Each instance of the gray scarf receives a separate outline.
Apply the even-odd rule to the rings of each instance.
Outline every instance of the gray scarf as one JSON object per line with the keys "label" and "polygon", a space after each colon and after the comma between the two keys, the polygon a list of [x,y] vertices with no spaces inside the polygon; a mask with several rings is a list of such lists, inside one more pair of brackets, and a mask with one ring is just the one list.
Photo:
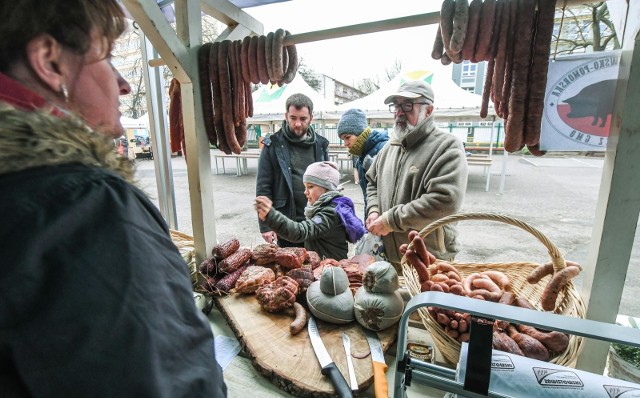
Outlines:
{"label": "gray scarf", "polygon": [[310,125],[307,130],[306,134],[300,137],[296,135],[293,131],[291,131],[288,124],[285,119],[282,129],[284,134],[285,139],[289,142],[296,145],[301,145],[310,146],[315,144],[315,140],[316,136],[314,128]]}

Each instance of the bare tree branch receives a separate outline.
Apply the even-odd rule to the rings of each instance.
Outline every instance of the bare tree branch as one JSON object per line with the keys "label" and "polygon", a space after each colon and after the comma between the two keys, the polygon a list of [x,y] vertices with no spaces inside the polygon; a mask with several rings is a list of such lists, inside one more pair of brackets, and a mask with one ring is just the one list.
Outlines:
{"label": "bare tree branch", "polygon": [[[131,87],[131,93],[122,97],[121,104],[121,110],[124,115],[133,118],[137,118],[147,113],[146,94],[146,90],[143,78],[143,71],[142,56],[140,50],[141,41],[143,40],[139,30],[135,29],[134,30],[122,36],[116,43],[113,55],[114,63],[118,70],[129,83]],[[202,16],[202,33],[203,43],[214,41],[218,36],[220,31],[221,23],[207,15]],[[172,75],[169,68],[162,66],[162,74],[164,82],[163,90],[167,91]]]}
{"label": "bare tree branch", "polygon": [[581,6],[565,10],[563,27],[559,35],[553,35],[554,40],[558,45],[557,54],[571,54],[577,52],[586,52],[590,46],[594,52],[616,49],[620,48],[619,42],[605,1],[592,4],[585,4]]}

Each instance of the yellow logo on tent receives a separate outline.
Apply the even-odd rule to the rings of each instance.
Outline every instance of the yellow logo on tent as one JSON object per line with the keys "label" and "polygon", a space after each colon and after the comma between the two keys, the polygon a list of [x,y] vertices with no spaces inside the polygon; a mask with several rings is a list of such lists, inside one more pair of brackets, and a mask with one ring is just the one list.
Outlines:
{"label": "yellow logo on tent", "polygon": [[255,100],[258,102],[269,102],[277,100],[282,96],[285,90],[286,84],[280,87],[276,84],[263,86],[259,97]]}
{"label": "yellow logo on tent", "polygon": [[400,85],[408,81],[422,80],[427,83],[432,84],[433,72],[426,70],[418,70],[416,71],[411,71],[402,73],[400,79]]}

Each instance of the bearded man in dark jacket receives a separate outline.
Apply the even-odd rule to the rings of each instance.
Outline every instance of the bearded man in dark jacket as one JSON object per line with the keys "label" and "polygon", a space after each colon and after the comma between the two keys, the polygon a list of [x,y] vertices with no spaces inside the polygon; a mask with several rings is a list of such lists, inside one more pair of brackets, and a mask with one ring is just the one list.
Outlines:
{"label": "bearded man in dark jacket", "polygon": [[[304,194],[305,189],[303,179],[304,172],[311,163],[329,160],[328,151],[329,141],[315,132],[311,124],[313,117],[313,103],[309,97],[300,93],[291,95],[287,100],[285,118],[281,129],[274,134],[264,139],[259,161],[256,185],[256,196],[267,196],[273,203],[273,207],[290,219],[299,222],[306,220],[304,211],[308,200]],[[294,243],[277,236],[265,223],[259,221],[260,231],[265,241],[269,243],[277,243],[282,247],[302,246],[303,243]]]}

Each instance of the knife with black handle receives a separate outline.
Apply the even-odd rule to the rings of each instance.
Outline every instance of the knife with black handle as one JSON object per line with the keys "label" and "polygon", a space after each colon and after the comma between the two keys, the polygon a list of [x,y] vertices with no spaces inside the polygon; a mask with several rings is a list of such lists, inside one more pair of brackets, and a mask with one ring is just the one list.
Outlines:
{"label": "knife with black handle", "polygon": [[312,346],[320,364],[322,374],[329,377],[337,395],[342,398],[347,397],[353,397],[352,392],[348,384],[336,365],[332,360],[322,341],[314,318],[310,316],[308,323],[308,331]]}

